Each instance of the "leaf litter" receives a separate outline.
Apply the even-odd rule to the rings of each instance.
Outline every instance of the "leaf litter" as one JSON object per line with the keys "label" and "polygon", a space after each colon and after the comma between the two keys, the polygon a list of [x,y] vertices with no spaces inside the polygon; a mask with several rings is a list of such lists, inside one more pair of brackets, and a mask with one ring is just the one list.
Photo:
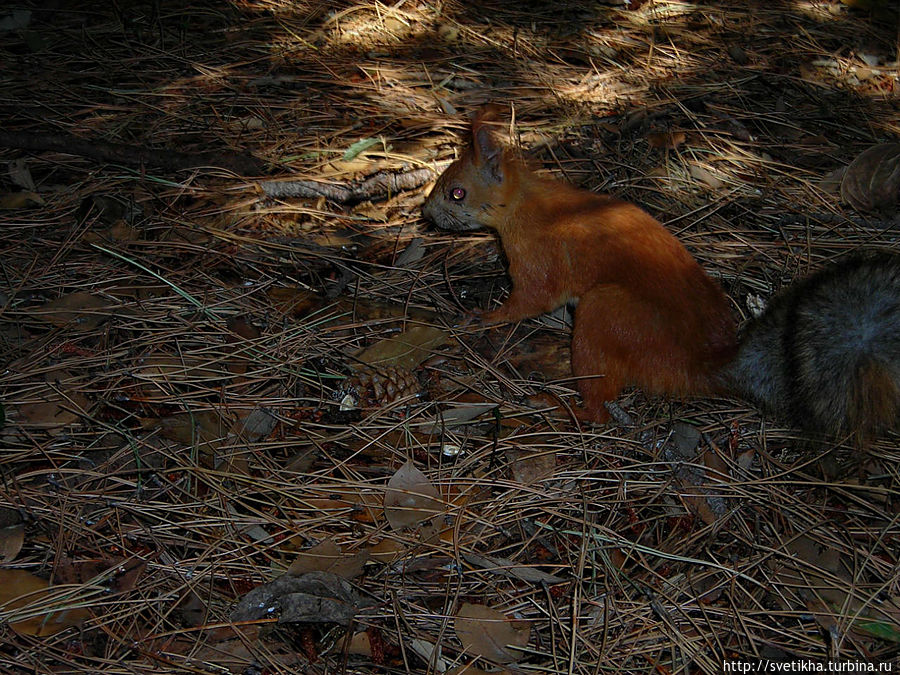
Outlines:
{"label": "leaf litter", "polygon": [[660,400],[635,390],[618,401],[617,423],[603,429],[578,423],[569,365],[569,319],[538,320],[483,330],[464,313],[497,305],[509,290],[501,251],[489,233],[445,234],[423,224],[419,208],[434,178],[460,151],[468,115],[488,99],[513,106],[515,143],[534,164],[579,185],[639,203],[666,223],[724,287],[741,317],[789,280],[860,248],[896,248],[896,12],[836,3],[537,3],[414,2],[198,4],[173,16],[138,7],[71,7],[5,33],[0,62],[41,64],[44,79],[27,68],[5,70],[0,141],[3,273],[0,313],[3,505],[14,514],[0,533],[9,592],[4,618],[11,621],[0,669],[79,672],[528,672],[720,673],[724,658],[890,662],[897,659],[897,448],[888,438],[860,459],[841,446],[829,453],[732,400]]}

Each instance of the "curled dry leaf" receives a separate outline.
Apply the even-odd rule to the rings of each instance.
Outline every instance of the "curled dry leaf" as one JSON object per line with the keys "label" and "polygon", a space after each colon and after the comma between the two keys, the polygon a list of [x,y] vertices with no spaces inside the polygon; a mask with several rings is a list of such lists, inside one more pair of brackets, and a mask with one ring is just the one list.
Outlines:
{"label": "curled dry leaf", "polygon": [[284,575],[251,591],[238,601],[231,614],[231,620],[235,622],[260,620],[277,617],[279,623],[299,622],[322,623],[334,623],[345,626],[349,625],[355,617],[359,603],[356,593],[348,582],[337,575],[326,572],[311,572],[300,576]]}
{"label": "curled dry leaf", "polygon": [[428,480],[426,476],[414,466],[413,461],[408,461],[390,478],[384,501],[385,515],[391,527],[396,530],[414,526],[424,522],[443,512],[445,507],[438,491]]}
{"label": "curled dry leaf", "polygon": [[[24,570],[12,569],[0,569],[0,609],[5,620],[9,621],[9,626],[19,634],[41,637],[53,635],[67,628],[80,625],[90,616],[89,610],[82,608],[61,608],[68,602],[62,598],[50,600],[50,596],[57,590],[46,581]],[[37,615],[30,616],[32,607],[37,608],[39,605],[41,610]]]}
{"label": "curled dry leaf", "polygon": [[454,629],[467,654],[479,656],[498,663],[511,663],[522,657],[520,649],[527,645],[530,635],[530,629],[526,623],[512,620],[500,612],[486,606],[464,603],[457,614],[454,623]]}
{"label": "curled dry leaf", "polygon": [[859,154],[847,168],[841,183],[841,197],[860,212],[885,212],[896,207],[900,191],[900,143],[886,143],[871,147]]}

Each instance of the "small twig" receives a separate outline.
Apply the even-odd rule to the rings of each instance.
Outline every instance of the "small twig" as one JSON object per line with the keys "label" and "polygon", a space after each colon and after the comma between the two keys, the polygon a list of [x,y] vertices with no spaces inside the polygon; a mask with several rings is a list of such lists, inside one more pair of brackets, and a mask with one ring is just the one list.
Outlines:
{"label": "small twig", "polygon": [[360,183],[347,185],[306,180],[288,181],[263,181],[258,184],[268,197],[277,198],[291,197],[310,198],[324,197],[334,202],[350,204],[362,201],[388,197],[394,194],[421,186],[434,177],[434,173],[429,168],[413,170],[405,173],[392,173],[380,172]]}

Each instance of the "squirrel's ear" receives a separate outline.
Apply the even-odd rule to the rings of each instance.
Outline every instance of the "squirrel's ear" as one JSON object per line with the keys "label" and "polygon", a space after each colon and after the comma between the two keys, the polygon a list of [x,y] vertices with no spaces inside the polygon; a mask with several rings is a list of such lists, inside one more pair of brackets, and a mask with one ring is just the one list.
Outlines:
{"label": "squirrel's ear", "polygon": [[503,180],[502,161],[503,146],[496,141],[491,129],[497,118],[499,106],[491,105],[482,108],[472,122],[472,147],[476,166],[485,171],[490,177],[499,182]]}

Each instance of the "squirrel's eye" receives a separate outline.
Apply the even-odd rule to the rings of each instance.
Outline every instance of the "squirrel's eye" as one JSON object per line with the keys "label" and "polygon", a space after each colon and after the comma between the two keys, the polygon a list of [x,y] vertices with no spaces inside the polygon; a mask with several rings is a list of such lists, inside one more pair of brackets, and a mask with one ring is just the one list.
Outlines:
{"label": "squirrel's eye", "polygon": [[464,199],[466,195],[466,190],[460,187],[456,187],[451,190],[450,195],[451,199],[455,201],[460,201]]}

